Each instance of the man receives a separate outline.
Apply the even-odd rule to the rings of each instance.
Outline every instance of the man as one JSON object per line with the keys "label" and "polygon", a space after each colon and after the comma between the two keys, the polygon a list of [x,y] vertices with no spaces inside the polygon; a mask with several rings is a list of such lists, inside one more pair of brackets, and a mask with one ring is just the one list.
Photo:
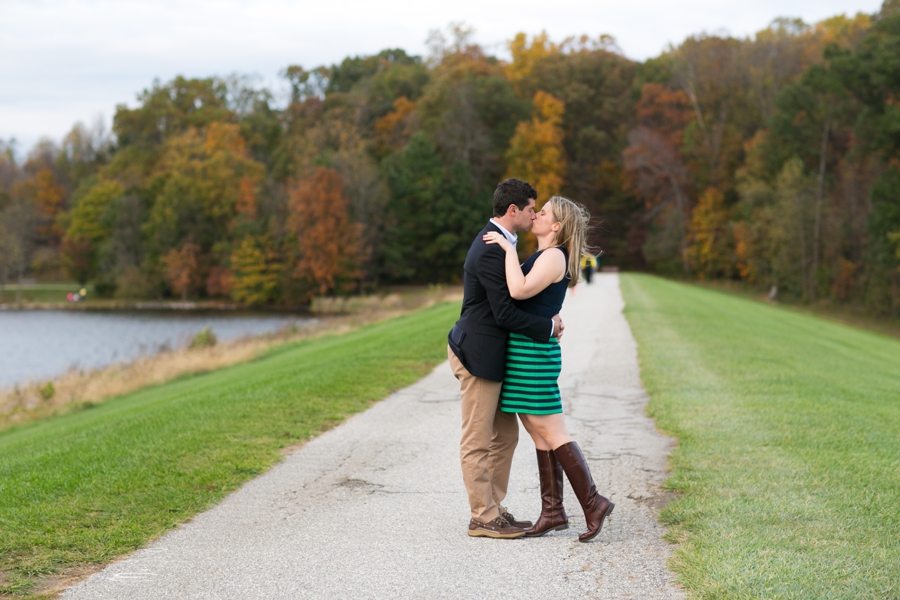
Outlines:
{"label": "man", "polygon": [[453,372],[460,383],[461,395],[462,429],[460,456],[464,482],[468,495],[471,511],[468,533],[472,537],[519,538],[532,523],[517,520],[501,504],[506,495],[513,455],[518,439],[519,426],[515,415],[499,412],[499,396],[504,375],[507,337],[510,330],[544,342],[562,333],[563,325],[558,314],[551,319],[526,313],[518,309],[509,294],[505,274],[505,252],[497,245],[487,245],[482,238],[489,231],[499,232],[515,245],[518,232],[529,230],[535,217],[534,207],[537,193],[529,183],[516,179],[507,179],[499,184],[494,194],[492,219],[476,237],[467,254],[464,269],[464,298],[460,317],[448,336],[448,355]]}

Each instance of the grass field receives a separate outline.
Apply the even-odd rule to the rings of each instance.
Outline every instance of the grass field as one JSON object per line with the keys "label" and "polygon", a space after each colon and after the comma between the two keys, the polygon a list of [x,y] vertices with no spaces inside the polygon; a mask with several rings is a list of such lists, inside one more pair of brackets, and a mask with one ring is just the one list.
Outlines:
{"label": "grass field", "polygon": [[[27,284],[23,285],[21,296],[23,303],[38,302],[61,303],[67,302],[66,293],[78,293],[83,286],[76,283],[53,283]],[[8,284],[4,286],[0,284],[0,303],[15,303],[17,296],[17,284]],[[84,286],[88,292],[88,296],[92,301],[95,297],[93,285]]]}
{"label": "grass field", "polygon": [[696,598],[900,598],[900,341],[718,292],[643,275],[625,275],[621,279],[628,321],[638,342],[643,381],[651,397],[649,411],[661,429],[677,438],[679,444],[670,457],[672,472],[668,485],[679,494],[662,512],[672,540],[680,544],[670,565]]}
{"label": "grass field", "polygon": [[132,551],[203,510],[280,460],[282,449],[314,436],[398,389],[415,382],[446,357],[445,335],[458,315],[459,304],[442,305],[341,336],[332,336],[284,346],[256,361],[146,389],[78,412],[0,433],[0,596],[37,597],[53,587],[53,582],[92,565],[101,564]]}

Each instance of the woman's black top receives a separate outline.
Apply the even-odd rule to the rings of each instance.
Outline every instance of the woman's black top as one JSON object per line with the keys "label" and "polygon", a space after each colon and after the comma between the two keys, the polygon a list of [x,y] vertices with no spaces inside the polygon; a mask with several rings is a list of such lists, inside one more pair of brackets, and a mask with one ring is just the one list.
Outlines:
{"label": "woman's black top", "polygon": [[[518,308],[528,313],[550,318],[559,313],[562,307],[570,278],[567,270],[566,276],[560,282],[553,283],[531,298],[515,301]],[[525,275],[529,273],[537,259],[545,250],[539,250],[529,257],[522,266],[522,270]],[[568,256],[564,249],[560,248],[563,252],[568,265]]]}

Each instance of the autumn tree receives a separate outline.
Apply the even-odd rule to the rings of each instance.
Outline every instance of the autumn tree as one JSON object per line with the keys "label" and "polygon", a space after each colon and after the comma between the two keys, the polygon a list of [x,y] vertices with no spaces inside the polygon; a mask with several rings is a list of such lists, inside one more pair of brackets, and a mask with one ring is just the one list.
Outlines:
{"label": "autumn tree", "polygon": [[692,213],[690,228],[690,238],[687,254],[695,273],[702,279],[713,279],[723,277],[729,277],[733,269],[734,261],[731,242],[731,234],[729,225],[730,215],[724,204],[722,193],[714,188],[708,188],[700,197]]}
{"label": "autumn tree", "polygon": [[294,268],[294,276],[306,281],[316,293],[326,294],[352,283],[358,276],[357,266],[358,258],[358,228],[349,220],[347,211],[348,205],[340,175],[332,169],[318,167],[313,175],[297,182],[290,194],[290,213],[288,226],[296,236],[299,252],[299,257]]}
{"label": "autumn tree", "polygon": [[[686,275],[690,270],[687,253],[688,239],[688,222],[690,217],[691,203],[687,190],[690,183],[687,171],[677,150],[673,149],[661,134],[646,127],[637,127],[628,134],[629,146],[623,153],[625,169],[629,176],[631,185],[644,201],[646,209],[645,220],[650,220],[671,215],[671,220],[664,221],[667,225],[676,227],[677,232],[678,246],[674,250]],[[666,250],[665,252],[671,255],[673,250]]]}
{"label": "autumn tree", "polygon": [[239,185],[236,205],[235,210],[238,216],[250,221],[255,220],[258,216],[257,204],[255,187],[256,183],[250,175],[244,174],[241,178]]}
{"label": "autumn tree", "polygon": [[559,52],[559,46],[550,40],[545,30],[539,34],[532,36],[530,41],[525,33],[519,33],[507,44],[513,59],[504,68],[507,77],[521,94],[523,82],[531,78],[537,63],[549,56]]}
{"label": "autumn tree", "polygon": [[167,256],[188,242],[197,252],[196,276],[199,281],[205,281],[213,267],[227,259],[227,251],[217,253],[216,248],[230,239],[236,217],[240,215],[244,220],[251,219],[256,208],[255,189],[262,177],[263,167],[250,158],[238,126],[225,123],[214,123],[205,131],[191,129],[167,142],[164,153],[157,167],[156,193],[151,204],[143,230],[150,240],[150,248],[154,256]]}
{"label": "autumn tree", "polygon": [[506,155],[507,163],[507,176],[527,180],[535,187],[542,202],[559,192],[565,175],[565,165],[563,143],[562,120],[565,109],[563,102],[545,92],[540,91],[535,94],[532,120],[522,122],[517,126]]}
{"label": "autumn tree", "polygon": [[196,244],[188,242],[184,244],[179,248],[170,250],[165,256],[163,260],[165,267],[164,276],[174,291],[180,295],[182,301],[186,301],[189,293],[197,287],[199,274],[199,261],[200,247]]}
{"label": "autumn tree", "polygon": [[48,167],[41,167],[33,176],[20,182],[15,193],[26,198],[34,204],[38,221],[36,234],[39,241],[52,246],[56,246],[60,243],[63,232],[56,221],[57,216],[64,207],[64,202],[67,195],[64,187],[58,182],[57,177],[53,170]]}
{"label": "autumn tree", "polygon": [[641,75],[640,64],[625,58],[611,37],[602,35],[594,38],[583,37],[566,39],[554,44],[559,50],[534,59],[528,78],[520,80],[518,86],[524,98],[531,99],[539,91],[548,92],[564,103],[565,109],[561,123],[563,155],[565,162],[563,182],[556,192],[584,203],[601,226],[592,228],[591,245],[603,248],[611,259],[621,266],[642,264],[641,251],[633,252],[633,244],[627,241],[629,231],[634,227],[640,203],[626,185],[621,165],[621,152],[627,144],[627,132],[634,124],[635,86]]}
{"label": "autumn tree", "polygon": [[271,239],[266,236],[246,236],[230,256],[230,271],[231,275],[230,288],[231,296],[236,300],[252,306],[269,303],[275,299],[278,289],[281,268],[279,262],[279,256],[275,250]]}
{"label": "autumn tree", "polygon": [[377,120],[374,125],[374,131],[376,135],[376,152],[381,155],[397,151],[402,148],[408,140],[414,129],[413,122],[415,104],[403,95],[393,103],[393,111]]}
{"label": "autumn tree", "polygon": [[[164,85],[157,81],[138,95],[139,107],[131,109],[123,105],[118,105],[113,124],[113,130],[117,137],[118,144],[123,147],[131,147],[146,152],[162,145],[170,138],[191,129],[203,129],[215,123],[231,122],[235,120],[234,113],[229,109],[227,99],[228,87],[224,81],[211,78],[203,79],[190,79],[179,76]],[[128,153],[125,157],[136,158],[136,154]]]}

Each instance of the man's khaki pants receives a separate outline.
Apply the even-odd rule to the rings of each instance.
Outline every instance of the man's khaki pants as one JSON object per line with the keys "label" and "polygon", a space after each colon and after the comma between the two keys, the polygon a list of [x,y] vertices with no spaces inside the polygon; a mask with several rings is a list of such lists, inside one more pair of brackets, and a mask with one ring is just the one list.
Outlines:
{"label": "man's khaki pants", "polygon": [[453,374],[460,381],[462,425],[460,455],[464,484],[468,494],[472,518],[484,524],[498,517],[505,509],[501,504],[506,496],[514,451],[518,441],[519,430],[516,414],[499,412],[499,399],[502,383],[473,376],[464,366],[448,346],[448,356]]}

